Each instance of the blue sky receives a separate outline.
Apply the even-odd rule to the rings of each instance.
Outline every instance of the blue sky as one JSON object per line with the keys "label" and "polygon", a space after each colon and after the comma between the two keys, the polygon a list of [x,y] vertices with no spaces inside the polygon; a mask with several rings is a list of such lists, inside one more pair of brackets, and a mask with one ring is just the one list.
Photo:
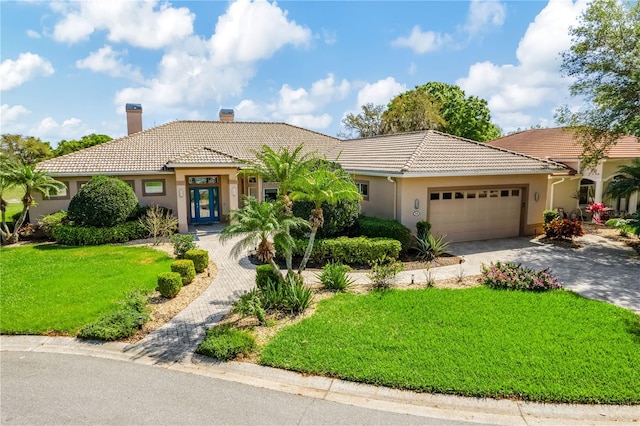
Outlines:
{"label": "blue sky", "polygon": [[36,136],[55,144],[61,139],[75,139],[92,132],[118,137],[126,134],[125,103],[142,103],[144,129],[178,119],[216,120],[220,108],[234,108],[237,121],[282,121],[332,135],[339,131],[344,114],[357,111],[363,103],[385,104],[398,93],[433,80],[459,85],[468,93],[488,100],[494,122],[506,132],[535,125],[554,126],[553,111],[563,103],[579,109],[579,102],[568,97],[569,80],[560,76],[558,55],[570,45],[568,30],[584,9],[586,0],[514,1],[323,1],[269,2],[242,0],[228,2],[182,1],[109,1],[97,2],[71,2],[1,1],[1,132]]}

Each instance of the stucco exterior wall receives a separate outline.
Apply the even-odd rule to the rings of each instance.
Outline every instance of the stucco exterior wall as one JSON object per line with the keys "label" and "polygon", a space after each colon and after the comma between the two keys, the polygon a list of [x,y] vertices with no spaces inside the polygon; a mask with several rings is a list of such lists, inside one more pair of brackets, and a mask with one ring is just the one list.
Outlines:
{"label": "stucco exterior wall", "polygon": [[355,175],[354,180],[358,182],[366,182],[369,186],[369,195],[368,200],[361,201],[361,214],[368,216],[386,219],[395,219],[394,210],[394,183],[388,181],[386,177]]}
{"label": "stucco exterior wall", "polygon": [[[157,204],[161,206],[169,208],[176,212],[177,210],[175,178],[172,174],[153,174],[155,175],[116,176],[120,179],[127,181],[133,181],[135,194],[138,198],[141,205]],[[67,210],[69,203],[79,190],[82,184],[90,180],[91,176],[73,177],[55,177],[56,180],[63,182],[67,185],[68,197],[62,198],[57,198],[43,199],[39,193],[35,195],[37,205],[30,209],[30,219],[31,223],[36,224],[41,217],[62,210]],[[165,181],[165,195],[143,195],[143,180],[158,180],[161,179]]]}

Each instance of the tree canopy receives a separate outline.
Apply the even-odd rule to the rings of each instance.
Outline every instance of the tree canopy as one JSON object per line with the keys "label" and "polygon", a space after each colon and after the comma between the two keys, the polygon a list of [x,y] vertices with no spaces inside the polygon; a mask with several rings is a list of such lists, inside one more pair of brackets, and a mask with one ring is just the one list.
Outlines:
{"label": "tree canopy", "polygon": [[58,144],[57,148],[55,148],[54,153],[56,157],[74,152],[83,149],[93,146],[101,144],[112,140],[110,136],[102,134],[91,134],[83,136],[78,140],[61,140]]}
{"label": "tree canopy", "polygon": [[358,114],[348,113],[342,121],[344,130],[339,133],[339,137],[368,137],[376,135],[431,129],[438,130],[450,134],[482,142],[494,139],[501,135],[500,129],[491,122],[491,116],[486,100],[473,96],[466,96],[465,92],[458,86],[439,82],[430,82],[396,96],[387,106],[368,104],[362,106],[362,112]]}
{"label": "tree canopy", "polygon": [[53,157],[54,155],[49,142],[44,142],[38,138],[30,136],[25,137],[19,134],[2,134],[0,144],[0,154],[13,163],[20,163],[28,165],[37,163]]}
{"label": "tree canopy", "polygon": [[640,137],[640,2],[621,2],[614,0],[593,0],[580,17],[578,25],[570,29],[572,40],[570,49],[563,52],[561,68],[565,76],[571,77],[574,81],[570,86],[571,95],[585,100],[586,106],[578,111],[573,111],[566,106],[558,111],[557,118],[560,123],[571,127],[579,133],[583,148],[583,161],[589,165],[597,162],[611,145],[615,144],[621,134],[630,134]]}

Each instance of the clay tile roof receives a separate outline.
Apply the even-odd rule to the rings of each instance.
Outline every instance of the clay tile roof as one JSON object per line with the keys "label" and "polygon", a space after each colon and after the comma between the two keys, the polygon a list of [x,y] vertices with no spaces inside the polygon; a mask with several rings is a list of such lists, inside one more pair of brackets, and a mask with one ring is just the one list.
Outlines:
{"label": "clay tile roof", "polygon": [[565,167],[560,164],[509,151],[473,141],[435,131],[430,130],[344,141],[340,146],[341,153],[338,161],[349,171],[427,175],[519,173],[550,173],[567,171]]}
{"label": "clay tile roof", "polygon": [[[533,129],[509,135],[486,143],[498,147],[540,158],[559,159],[576,159],[580,158],[582,151],[582,147],[572,132],[567,129],[559,128],[552,128],[548,129]],[[638,138],[631,136],[624,136],[619,139],[617,143],[608,150],[606,154],[606,158],[633,158],[640,157],[640,143]]]}
{"label": "clay tile roof", "polygon": [[181,163],[235,163],[239,160],[254,158],[254,152],[260,151],[263,145],[267,145],[276,150],[282,147],[292,148],[304,143],[306,152],[315,150],[321,155],[330,151],[340,143],[339,139],[283,123],[250,122],[190,121],[174,121],[154,128],[63,156],[39,163],[38,167],[54,175],[89,175],[98,173],[113,174],[160,172],[165,170],[171,160]]}

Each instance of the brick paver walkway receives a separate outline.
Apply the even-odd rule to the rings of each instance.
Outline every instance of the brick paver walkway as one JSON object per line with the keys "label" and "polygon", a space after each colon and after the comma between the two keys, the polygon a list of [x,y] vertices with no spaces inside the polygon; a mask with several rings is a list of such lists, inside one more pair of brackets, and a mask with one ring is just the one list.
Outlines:
{"label": "brick paver walkway", "polygon": [[151,333],[141,341],[126,347],[125,351],[136,356],[149,356],[155,358],[160,362],[179,362],[191,355],[204,336],[205,329],[210,327],[220,320],[230,309],[231,305],[240,295],[255,286],[255,266],[250,263],[247,258],[235,259],[229,255],[235,241],[222,245],[219,241],[219,233],[223,226],[215,225],[198,227],[194,230],[198,247],[209,251],[210,259],[216,266],[218,271],[214,280],[205,292],[169,322],[157,330]]}

